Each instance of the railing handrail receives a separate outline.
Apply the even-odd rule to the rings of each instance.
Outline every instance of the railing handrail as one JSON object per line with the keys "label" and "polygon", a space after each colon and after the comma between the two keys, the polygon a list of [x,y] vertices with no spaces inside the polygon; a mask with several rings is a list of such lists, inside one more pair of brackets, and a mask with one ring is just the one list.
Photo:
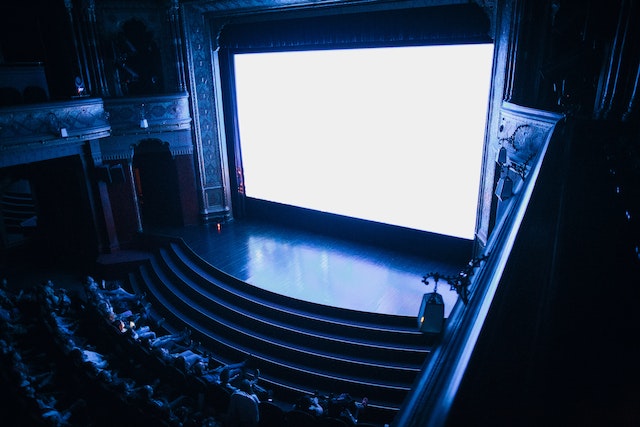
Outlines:
{"label": "railing handrail", "polygon": [[558,122],[564,117],[560,115],[504,103],[502,111],[508,114],[520,114],[534,121],[539,120],[551,125],[528,175],[516,195],[510,200],[507,211],[501,218],[491,234],[483,253],[487,258],[472,278],[470,287],[471,291],[469,303],[465,305],[458,300],[449,317],[440,344],[435,347],[434,351],[417,377],[411,391],[393,422],[393,426],[404,427],[440,427],[444,426],[488,313],[527,209]]}

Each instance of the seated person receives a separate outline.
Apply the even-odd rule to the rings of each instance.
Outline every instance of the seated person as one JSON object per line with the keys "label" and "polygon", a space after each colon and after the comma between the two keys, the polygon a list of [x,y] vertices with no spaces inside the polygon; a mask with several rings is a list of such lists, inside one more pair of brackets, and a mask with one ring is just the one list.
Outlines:
{"label": "seated person", "polygon": [[128,336],[137,341],[145,341],[156,338],[155,332],[151,330],[149,326],[143,326],[137,329],[134,322],[130,320],[128,328],[123,320],[116,320],[112,323],[117,331]]}
{"label": "seated person", "polygon": [[89,367],[94,373],[98,373],[102,370],[107,369],[108,363],[104,356],[101,354],[92,350],[75,347],[70,353],[74,361],[79,365],[84,365]]}
{"label": "seated person", "polygon": [[186,350],[187,345],[191,344],[189,340],[190,332],[187,328],[185,330],[179,333],[165,335],[148,340],[148,345],[152,348],[164,347],[170,351],[174,348],[180,348],[180,351]]}
{"label": "seated person", "polygon": [[175,357],[175,364],[185,372],[185,373],[190,371],[192,366],[199,363],[206,362],[206,360],[203,355],[192,351],[191,349],[187,349],[179,353],[175,353],[171,354]]}
{"label": "seated person", "polygon": [[257,427],[259,420],[259,398],[255,393],[249,380],[245,379],[240,382],[238,389],[231,395],[226,419],[228,427]]}
{"label": "seated person", "polygon": [[310,413],[311,414],[318,417],[323,415],[324,409],[319,402],[318,395],[303,395],[298,401],[295,405],[295,409]]}
{"label": "seated person", "polygon": [[243,380],[248,380],[252,386],[252,388],[262,401],[270,399],[273,392],[262,387],[258,384],[260,373],[260,369],[249,369],[247,365],[247,361],[243,361],[238,364],[228,365],[220,371],[220,384],[233,393],[238,389]]}
{"label": "seated person", "polygon": [[351,425],[356,425],[358,417],[368,404],[368,400],[366,397],[362,399],[362,402],[358,402],[347,393],[341,393],[340,395],[330,398],[328,404],[328,414],[329,416],[342,419]]}

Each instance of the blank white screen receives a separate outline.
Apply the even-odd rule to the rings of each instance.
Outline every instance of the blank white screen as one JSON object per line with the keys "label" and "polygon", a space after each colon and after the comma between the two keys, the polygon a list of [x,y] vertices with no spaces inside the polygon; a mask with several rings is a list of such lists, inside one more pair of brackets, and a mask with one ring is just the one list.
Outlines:
{"label": "blank white screen", "polygon": [[246,195],[250,197],[420,230],[470,239],[474,236],[482,155],[493,51],[492,44],[463,45],[240,54],[234,55],[237,109]]}

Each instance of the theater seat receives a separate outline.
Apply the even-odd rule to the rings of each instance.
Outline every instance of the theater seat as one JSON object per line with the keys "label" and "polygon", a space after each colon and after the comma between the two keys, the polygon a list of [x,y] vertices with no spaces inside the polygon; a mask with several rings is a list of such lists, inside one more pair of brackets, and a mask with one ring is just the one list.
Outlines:
{"label": "theater seat", "polygon": [[310,414],[306,412],[294,409],[286,413],[285,420],[286,421],[285,426],[288,427],[321,427],[317,418]]}
{"label": "theater seat", "polygon": [[341,419],[332,417],[321,417],[319,425],[322,427],[348,427],[347,423]]}
{"label": "theater seat", "polygon": [[271,402],[267,401],[261,401],[259,405],[260,416],[259,421],[259,427],[282,427],[285,423],[285,412],[282,408],[275,404]]}

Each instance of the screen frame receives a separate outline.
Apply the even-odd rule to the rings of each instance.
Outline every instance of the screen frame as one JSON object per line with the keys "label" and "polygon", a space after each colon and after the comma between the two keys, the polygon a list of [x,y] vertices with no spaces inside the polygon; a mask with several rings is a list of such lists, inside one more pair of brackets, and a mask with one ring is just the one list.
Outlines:
{"label": "screen frame", "polygon": [[[490,68],[494,44],[466,44],[276,52],[272,55],[263,53],[234,53],[234,66],[238,68],[238,111],[241,128],[239,137],[245,139],[247,158],[243,160],[247,196],[269,201],[430,232],[473,239],[477,219],[483,148],[489,100]],[[294,176],[285,182],[282,173],[271,173],[287,170]],[[312,162],[306,167],[300,166],[298,160]],[[391,85],[386,90],[383,82],[386,77]],[[317,129],[305,138],[306,129]],[[312,94],[302,96],[308,86]],[[268,157],[273,167],[263,162]],[[328,171],[321,165],[333,165]],[[458,128],[461,119],[467,124]],[[247,127],[248,121],[258,126]],[[467,70],[479,70],[472,74]]]}
{"label": "screen frame", "polygon": [[[312,212],[302,208],[285,206],[246,197],[243,179],[242,148],[240,144],[236,109],[233,54],[240,53],[274,52],[296,50],[313,50],[441,45],[454,44],[494,44],[493,68],[496,54],[494,40],[489,37],[489,24],[483,12],[475,7],[467,6],[441,8],[452,17],[446,30],[447,34],[428,34],[414,37],[409,33],[390,40],[389,34],[375,35],[370,39],[361,36],[356,42],[342,34],[333,37],[332,28],[327,34],[331,34],[333,41],[326,42],[319,37],[315,41],[299,40],[289,37],[289,41],[281,42],[272,38],[263,43],[259,40],[261,33],[257,30],[250,43],[231,43],[224,40],[225,31],[234,25],[227,25],[218,33],[214,67],[219,71],[220,93],[219,101],[222,105],[223,135],[226,141],[227,171],[230,184],[229,194],[231,218],[241,220],[245,219],[275,221],[287,225],[305,228],[317,232],[388,247],[392,249],[403,250],[426,256],[451,255],[455,257],[462,253],[465,260],[471,255],[476,237],[472,240],[419,231],[362,220],[354,220],[333,214]],[[253,22],[242,20],[246,34],[253,32]],[[486,171],[486,158],[482,158],[481,183]],[[348,29],[346,33],[362,30],[357,21],[353,30]],[[282,25],[274,16],[272,28]],[[441,245],[447,242],[451,243],[452,251]],[[486,134],[482,157],[486,157]],[[442,251],[434,251],[429,249],[439,245]],[[428,14],[439,8],[426,8]],[[491,110],[488,99],[487,119]],[[478,196],[482,198],[482,189],[478,188]],[[406,13],[414,15],[417,11],[411,10]],[[493,90],[493,79],[490,88],[490,97]],[[478,218],[475,231],[482,220]],[[477,218],[481,209],[479,200]],[[452,26],[456,27],[453,32],[449,31]]]}

